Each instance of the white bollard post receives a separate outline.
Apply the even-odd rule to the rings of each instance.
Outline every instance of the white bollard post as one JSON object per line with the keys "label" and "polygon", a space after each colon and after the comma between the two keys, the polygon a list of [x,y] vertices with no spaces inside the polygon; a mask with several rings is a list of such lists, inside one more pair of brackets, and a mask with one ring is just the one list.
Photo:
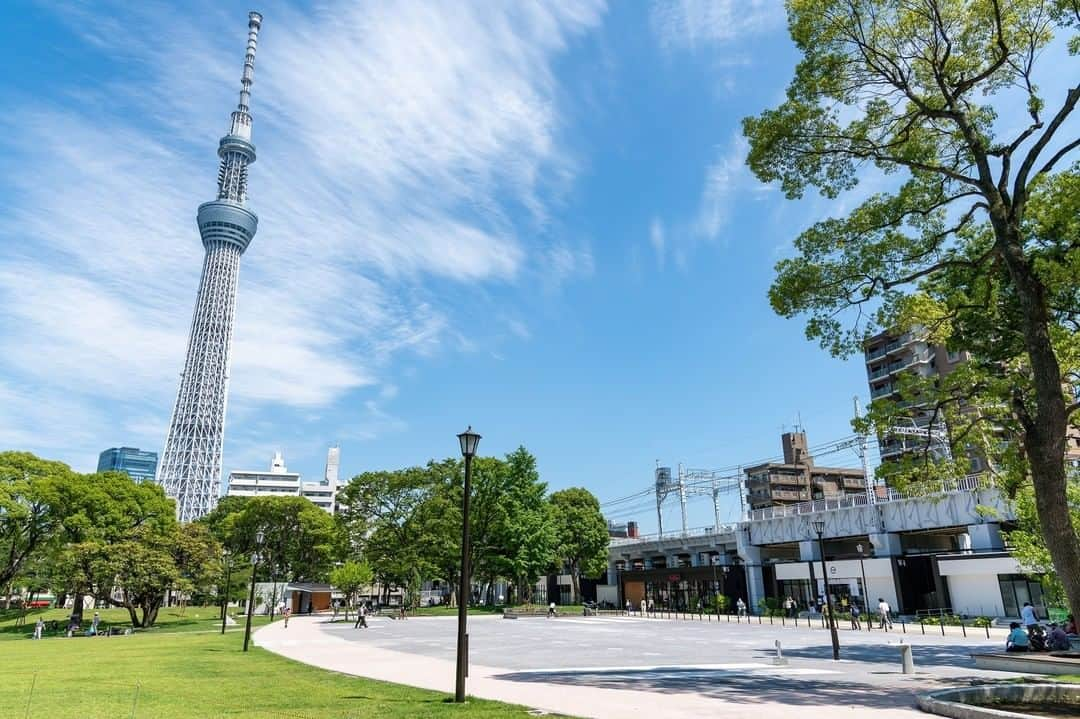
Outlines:
{"label": "white bollard post", "polygon": [[782,649],[780,640],[775,640],[776,655],[773,660],[773,665],[784,666],[788,665],[788,660],[782,656]]}
{"label": "white bollard post", "polygon": [[902,670],[902,674],[914,674],[914,665],[911,645],[904,644],[902,640],[899,646],[901,652]]}

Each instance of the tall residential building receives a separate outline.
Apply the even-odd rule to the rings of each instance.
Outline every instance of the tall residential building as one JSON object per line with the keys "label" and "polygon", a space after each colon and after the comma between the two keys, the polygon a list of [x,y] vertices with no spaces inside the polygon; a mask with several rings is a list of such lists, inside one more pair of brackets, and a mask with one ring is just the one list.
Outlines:
{"label": "tall residential building", "polygon": [[232,113],[230,131],[220,140],[218,154],[220,158],[217,199],[199,206],[196,220],[206,252],[189,337],[188,348],[157,478],[168,495],[176,500],[177,518],[184,522],[199,518],[215,508],[219,496],[231,349],[240,259],[257,230],[257,216],[246,207],[248,166],[255,161],[255,149],[251,142],[250,93],[261,14],[249,13],[249,27],[238,108]]}
{"label": "tall residential building", "polygon": [[[923,333],[917,328],[904,333],[880,333],[865,342],[864,351],[871,400],[887,397],[899,399],[898,378],[902,373],[912,372],[924,377],[944,377],[954,371],[958,365],[970,359],[971,355],[966,351],[951,352],[928,341]],[[909,453],[924,451],[927,447],[927,437],[896,434],[878,437],[881,462],[897,461]],[[923,430],[928,428],[932,419],[931,408],[913,404],[907,416],[911,427]],[[1080,430],[1071,427],[1067,432],[1066,461],[1080,466]],[[988,469],[986,456],[970,447],[967,451],[971,472],[976,473]],[[930,455],[939,458],[951,451],[944,442],[932,441],[929,446]],[[940,420],[935,429],[947,433],[944,422]]]}
{"label": "tall residential building", "polygon": [[340,458],[340,447],[336,445],[328,449],[326,465],[324,475],[324,482],[329,485],[336,487],[339,482]]}
{"label": "tall residential building", "polygon": [[137,481],[154,480],[158,462],[158,456],[156,452],[146,451],[131,447],[108,448],[100,453],[97,468],[97,472],[112,471],[124,472]]}
{"label": "tall residential building", "polygon": [[866,477],[861,469],[827,467],[816,466],[808,447],[806,434],[802,431],[785,433],[781,436],[784,462],[771,462],[745,468],[747,498],[750,509],[755,509],[822,499],[834,499],[847,495],[866,495]]}
{"label": "tall residential building", "polygon": [[254,497],[259,496],[301,496],[332,515],[335,510],[337,485],[326,482],[303,482],[300,472],[288,472],[283,455],[279,450],[274,455],[271,461],[269,470],[233,470],[228,474],[227,496]]}
{"label": "tall residential building", "polygon": [[[941,377],[950,373],[970,356],[967,352],[951,352],[928,341],[921,331],[915,329],[902,334],[881,333],[868,340],[863,347],[871,401],[887,397],[899,398],[899,376],[904,373],[914,373],[922,377]],[[927,445],[927,438],[910,435],[888,435],[878,437],[881,462],[895,461],[907,454],[923,450]],[[923,430],[929,428],[933,415],[931,408],[914,405],[909,412],[909,421],[912,428]],[[935,456],[944,456],[947,450],[944,444],[931,442],[930,451]],[[973,470],[979,471],[982,460],[973,457]],[[944,423],[940,420],[933,429],[944,431]]]}

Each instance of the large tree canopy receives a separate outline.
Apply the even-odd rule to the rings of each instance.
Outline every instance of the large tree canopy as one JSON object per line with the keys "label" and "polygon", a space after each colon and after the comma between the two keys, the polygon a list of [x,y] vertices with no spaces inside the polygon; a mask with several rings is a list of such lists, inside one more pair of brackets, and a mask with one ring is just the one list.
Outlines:
{"label": "large tree canopy", "polygon": [[71,480],[75,474],[68,466],[59,462],[43,460],[27,452],[1,452],[0,457],[0,589],[5,590],[11,581],[22,572],[27,562],[52,537],[60,517],[46,498],[53,494],[48,485]]}
{"label": "large tree canopy", "polygon": [[[797,256],[781,262],[769,298],[782,316],[808,315],[807,335],[838,355],[859,351],[865,338],[881,328],[905,330],[920,324],[951,349],[971,349],[976,360],[943,386],[917,388],[922,399],[952,410],[952,418],[971,430],[994,423],[1013,440],[1001,455],[1012,491],[1029,481],[1039,525],[1073,611],[1080,615],[1080,541],[1069,516],[1065,466],[1066,430],[1077,411],[1080,262],[1080,169],[1074,164],[1080,139],[1073,112],[1080,98],[1076,61],[1080,4],[1075,0],[788,0],[789,26],[802,57],[782,105],[743,122],[750,143],[749,166],[762,181],[777,181],[792,199],[811,186],[830,198],[852,189],[866,172],[879,172],[894,189],[871,196],[846,215],[816,223],[796,239]],[[1072,57],[1054,68],[1040,63],[1046,52],[1066,47]],[[1044,98],[1039,79],[1073,84]],[[905,410],[896,402],[884,414]]]}
{"label": "large tree canopy", "polygon": [[592,493],[583,488],[571,488],[554,492],[549,499],[554,520],[557,558],[568,566],[571,576],[573,595],[580,598],[580,578],[583,574],[587,576],[596,576],[607,567],[609,537],[608,530],[597,499]]}

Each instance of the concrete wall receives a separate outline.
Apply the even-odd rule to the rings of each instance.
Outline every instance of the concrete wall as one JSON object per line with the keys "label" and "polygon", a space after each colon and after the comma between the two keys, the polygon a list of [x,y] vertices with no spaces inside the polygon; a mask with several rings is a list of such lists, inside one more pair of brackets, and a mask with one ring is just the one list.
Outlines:
{"label": "concrete wall", "polygon": [[959,613],[995,617],[1004,615],[1004,611],[998,579],[999,574],[1020,574],[1024,572],[1015,558],[1009,556],[987,557],[970,556],[953,559],[940,559],[938,563],[940,573],[947,581],[953,610]]}
{"label": "concrete wall", "polygon": [[617,607],[619,606],[618,587],[613,585],[597,585],[597,602],[600,603],[609,602]]}
{"label": "concrete wall", "polygon": [[952,606],[954,612],[974,616],[984,616],[997,617],[1005,615],[997,575],[987,575],[956,575],[946,577]]}

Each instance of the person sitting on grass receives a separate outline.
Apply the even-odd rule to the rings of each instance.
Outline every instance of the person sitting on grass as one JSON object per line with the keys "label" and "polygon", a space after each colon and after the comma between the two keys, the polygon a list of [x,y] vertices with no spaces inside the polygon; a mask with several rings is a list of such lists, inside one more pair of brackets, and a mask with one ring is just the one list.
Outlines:
{"label": "person sitting on grass", "polygon": [[1007,638],[1006,647],[1006,652],[1026,652],[1030,651],[1030,643],[1028,635],[1021,627],[1018,622],[1010,622],[1010,632]]}
{"label": "person sitting on grass", "polygon": [[1066,633],[1061,626],[1056,623],[1051,623],[1047,641],[1047,646],[1050,651],[1068,651],[1071,647],[1069,639]]}

